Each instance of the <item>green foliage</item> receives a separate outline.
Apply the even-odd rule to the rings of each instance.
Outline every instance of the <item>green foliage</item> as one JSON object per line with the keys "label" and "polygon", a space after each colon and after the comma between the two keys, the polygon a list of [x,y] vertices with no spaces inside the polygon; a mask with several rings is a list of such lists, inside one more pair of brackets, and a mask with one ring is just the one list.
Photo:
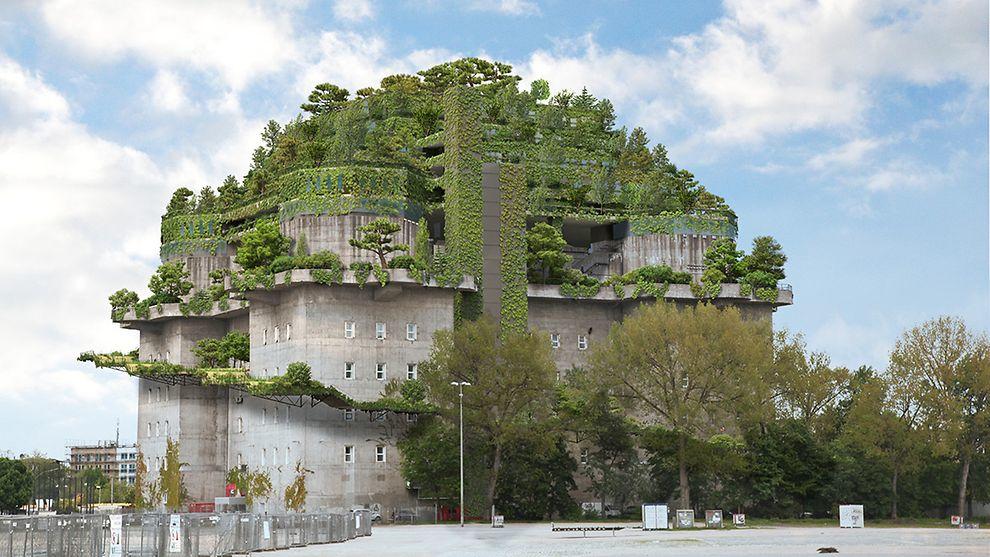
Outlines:
{"label": "green foliage", "polygon": [[373,269],[373,265],[368,262],[352,262],[349,269],[354,272],[356,282],[359,287],[362,288],[366,285],[367,280]]}
{"label": "green foliage", "polygon": [[186,296],[193,287],[192,283],[187,280],[189,274],[181,260],[168,263],[163,263],[151,277],[148,286],[153,295],[154,303],[172,303],[179,302],[182,296]]}
{"label": "green foliage", "polygon": [[736,244],[734,240],[730,238],[719,238],[713,242],[706,251],[704,255],[704,262],[706,270],[710,269],[720,272],[724,282],[735,282],[740,275],[741,267],[741,261],[744,255],[742,251],[736,249]]}
{"label": "green foliage", "polygon": [[576,273],[576,276],[568,276],[560,286],[561,295],[577,298],[590,298],[596,296],[601,288],[601,282],[596,278]]}
{"label": "green foliage", "polygon": [[415,257],[408,255],[398,255],[389,260],[388,264],[388,268],[393,269],[399,268],[400,269],[411,269],[417,266],[418,262]]}
{"label": "green foliage", "polygon": [[250,343],[248,334],[238,331],[232,331],[219,339],[205,339],[198,341],[193,351],[199,360],[201,367],[215,368],[220,367],[228,367],[230,360],[248,362],[250,358]]}
{"label": "green foliage", "polygon": [[10,514],[18,512],[21,506],[26,504],[30,501],[32,492],[32,478],[26,466],[20,461],[7,458],[0,458],[0,511]]}
{"label": "green foliage", "polygon": [[434,347],[429,360],[420,366],[420,378],[427,387],[428,399],[438,406],[445,420],[455,420],[458,414],[458,392],[451,381],[469,381],[471,386],[465,387],[463,401],[466,432],[476,447],[483,447],[484,468],[490,471],[485,479],[486,488],[483,496],[488,508],[494,502],[506,449],[517,435],[549,420],[554,393],[553,388],[556,372],[546,337],[533,333],[518,333],[503,329],[487,315],[473,321],[466,321],[453,331],[438,331],[434,337]]}
{"label": "green foliage", "polygon": [[183,214],[192,213],[195,209],[195,195],[193,191],[188,188],[180,187],[174,192],[166,209],[166,217]]}
{"label": "green foliage", "polygon": [[341,110],[349,95],[348,90],[328,83],[323,83],[315,86],[314,90],[309,94],[307,103],[303,103],[300,108],[305,111],[318,116]]}
{"label": "green foliage", "polygon": [[546,223],[538,223],[526,232],[527,258],[527,269],[529,282],[559,282],[563,274],[565,268],[572,258],[562,252],[567,243],[558,229]]}
{"label": "green foliage", "polygon": [[166,449],[162,467],[159,471],[156,492],[164,499],[165,507],[168,511],[179,511],[188,498],[188,494],[182,476],[181,467],[188,464],[180,461],[179,455],[180,445],[170,437],[166,440]]}
{"label": "green foliage", "polygon": [[241,243],[234,260],[245,269],[254,269],[270,266],[277,257],[287,254],[290,243],[290,239],[282,235],[277,222],[270,220],[261,220],[256,222],[254,228],[244,233],[241,239]]}
{"label": "green foliage", "polygon": [[762,374],[773,358],[766,324],[744,321],[734,307],[721,310],[708,305],[678,309],[665,303],[643,306],[611,331],[606,341],[592,354],[590,371],[600,384],[607,386],[620,397],[643,423],[662,423],[679,435],[680,499],[682,504],[690,506],[690,487],[688,482],[686,438],[701,436],[713,421],[755,413],[769,389]]}
{"label": "green foliage", "polygon": [[234,484],[237,490],[245,499],[248,506],[253,505],[256,499],[268,499],[272,492],[272,486],[269,474],[266,472],[258,470],[241,469],[240,467],[234,467],[227,471],[225,481],[230,484]]}
{"label": "green foliage", "polygon": [[393,244],[392,236],[401,230],[401,225],[385,218],[379,218],[358,228],[358,237],[349,239],[350,245],[358,249],[369,251],[376,255],[382,268],[388,268],[386,256],[396,251],[408,251],[410,246],[403,244]]}
{"label": "green foliage", "polygon": [[550,87],[548,82],[543,79],[537,79],[532,82],[530,92],[533,98],[537,100],[547,100],[550,96]]}
{"label": "green foliage", "polygon": [[538,431],[516,431],[507,445],[496,490],[495,504],[500,513],[517,520],[542,520],[552,518],[556,515],[574,515],[579,508],[569,493],[577,488],[573,478],[577,465],[569,453],[563,437]]}
{"label": "green foliage", "polygon": [[269,268],[270,273],[278,273],[294,269],[322,269],[337,272],[342,272],[343,266],[339,256],[333,252],[325,251],[321,251],[310,255],[298,256],[280,256],[274,259]]}
{"label": "green foliage", "polygon": [[776,287],[776,281],[784,280],[785,276],[784,268],[787,258],[783,253],[780,245],[772,236],[760,236],[754,238],[751,253],[743,258],[740,265],[747,275],[758,273],[762,280],[767,281],[766,277],[771,277],[775,281],[771,284],[761,284],[761,286]]}
{"label": "green foliage", "polygon": [[526,214],[525,208],[526,198],[526,187],[523,168],[516,164],[505,164],[500,168],[501,202],[499,247],[501,253],[500,272],[502,281],[501,304],[501,326],[503,330],[510,330],[523,333],[528,327],[528,302]]}
{"label": "green foliage", "polygon": [[116,321],[122,319],[124,315],[138,303],[139,297],[136,293],[126,289],[122,289],[115,292],[108,298],[111,306],[111,318]]}
{"label": "green foliage", "polygon": [[[446,251],[455,270],[463,275],[480,277],[482,273],[482,213],[483,203],[481,189],[482,161],[477,155],[480,150],[483,133],[481,125],[481,96],[476,88],[457,86],[446,90],[442,100],[445,116],[445,171],[441,179],[445,192],[444,202]],[[474,63],[466,63],[467,69],[456,64],[434,68],[428,72],[427,81],[432,81],[434,87],[444,87],[443,79],[456,83],[470,80],[462,76],[473,67]]]}

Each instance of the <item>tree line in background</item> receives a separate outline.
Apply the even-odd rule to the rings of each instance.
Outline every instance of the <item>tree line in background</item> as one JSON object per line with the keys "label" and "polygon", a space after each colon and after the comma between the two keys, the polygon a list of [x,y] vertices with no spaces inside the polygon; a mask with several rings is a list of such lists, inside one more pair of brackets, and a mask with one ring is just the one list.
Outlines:
{"label": "tree line in background", "polygon": [[618,326],[595,348],[585,368],[566,371],[559,381],[548,341],[541,333],[503,333],[490,318],[466,323],[455,331],[438,333],[430,359],[420,367],[428,399],[442,409],[437,416],[423,416],[400,442],[403,475],[424,497],[455,505],[458,487],[458,395],[452,381],[470,381],[464,392],[467,516],[484,516],[493,503],[500,513],[520,520],[581,514],[571,492],[580,485],[613,509],[637,509],[641,501],[665,501],[696,510],[719,508],[765,517],[833,516],[838,504],[863,504],[869,517],[966,515],[971,503],[990,500],[990,466],[985,443],[990,430],[990,343],[985,336],[972,334],[961,320],[943,316],[906,331],[895,344],[886,370],[863,367],[853,370],[832,366],[826,354],[808,352],[800,336],[772,332],[767,322],[744,320],[736,309],[719,309],[707,304],[681,308],[663,303],[644,306]]}

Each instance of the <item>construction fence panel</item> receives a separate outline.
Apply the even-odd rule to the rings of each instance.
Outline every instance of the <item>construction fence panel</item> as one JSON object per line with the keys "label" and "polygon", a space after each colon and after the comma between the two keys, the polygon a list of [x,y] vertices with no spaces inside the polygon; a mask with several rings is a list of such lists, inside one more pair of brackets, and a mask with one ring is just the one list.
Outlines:
{"label": "construction fence panel", "polygon": [[144,513],[126,514],[112,520],[109,515],[96,514],[90,515],[20,516],[0,517],[0,557],[217,557],[317,544],[338,543],[371,533],[370,512],[361,510],[345,513],[305,513],[282,515],[260,515],[241,513],[184,513],[178,514]]}

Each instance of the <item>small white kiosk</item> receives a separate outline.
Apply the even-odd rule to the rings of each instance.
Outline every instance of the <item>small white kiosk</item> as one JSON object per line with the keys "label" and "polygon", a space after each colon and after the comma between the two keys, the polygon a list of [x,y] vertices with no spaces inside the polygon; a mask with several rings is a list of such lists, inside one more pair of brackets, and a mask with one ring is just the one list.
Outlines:
{"label": "small white kiosk", "polygon": [[659,504],[642,504],[642,510],[643,530],[657,530],[668,529],[668,509],[667,505]]}
{"label": "small white kiosk", "polygon": [[840,528],[864,528],[864,514],[863,505],[839,505],[839,516]]}

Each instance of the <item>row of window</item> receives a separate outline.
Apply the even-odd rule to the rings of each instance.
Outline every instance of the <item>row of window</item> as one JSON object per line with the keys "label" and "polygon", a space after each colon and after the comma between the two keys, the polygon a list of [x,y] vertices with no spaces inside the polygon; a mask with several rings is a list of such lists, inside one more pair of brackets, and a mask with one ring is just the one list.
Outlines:
{"label": "row of window", "polygon": [[[354,362],[344,362],[343,377],[346,380],[353,380],[357,378],[357,369]],[[375,368],[375,380],[384,381],[387,379],[387,363],[381,362],[377,362]],[[405,376],[407,380],[418,379],[418,364],[414,363],[407,363]]]}
{"label": "row of window", "polygon": [[[585,335],[577,335],[577,346],[578,350],[587,350],[588,346],[588,337]],[[559,333],[551,333],[550,335],[551,347],[555,349],[560,348],[561,344],[561,337]]]}
{"label": "row of window", "polygon": [[[349,339],[357,338],[357,326],[355,321],[344,321],[344,338]],[[418,340],[418,325],[415,323],[406,323],[406,341],[414,342]],[[376,322],[375,327],[375,339],[384,341],[387,337],[387,324],[384,322]],[[278,343],[282,340],[281,335],[281,330],[279,326],[275,326],[272,330],[274,343]],[[269,341],[269,328],[264,328],[262,332],[262,345],[268,345]],[[287,323],[284,327],[285,335],[285,340],[291,340],[291,324]]]}
{"label": "row of window", "polygon": [[[164,422],[164,427],[162,427],[162,422],[156,422],[153,424],[150,421],[146,425],[146,437],[152,437],[152,432],[154,432],[154,436],[157,437],[161,436],[163,432],[167,438],[170,434],[170,430],[169,423],[166,419]],[[152,425],[154,426],[152,429]]]}
{"label": "row of window", "polygon": [[150,388],[147,389],[147,402],[149,403],[153,402],[153,394],[154,396],[154,401],[156,402],[169,401],[170,391],[169,386],[165,386],[163,394],[163,387],[158,387],[154,389]]}
{"label": "row of window", "polygon": [[[354,421],[355,417],[355,409],[344,409],[343,414],[343,420],[349,422]],[[244,433],[245,429],[243,417],[236,417],[236,433]],[[373,417],[374,421],[384,421],[388,413],[383,411],[373,412]],[[267,408],[263,408],[261,419],[261,425],[267,425],[269,413]],[[279,409],[275,406],[273,414],[274,417],[273,424],[279,424]],[[407,422],[411,423],[416,421],[416,414],[406,414]],[[284,415],[285,423],[289,423],[289,408],[286,406]]]}
{"label": "row of window", "polygon": [[[283,460],[279,458],[279,447],[273,447],[271,453],[266,448],[262,448],[260,455],[261,460],[260,464],[262,467],[271,465],[276,467],[280,461],[287,466],[292,464],[291,455],[291,447],[285,447]],[[356,463],[356,448],[352,445],[345,445],[342,456],[344,463]],[[375,448],[375,462],[379,463],[383,463],[387,462],[387,447],[383,445],[377,445]],[[241,453],[238,453],[236,462],[238,467],[246,464]],[[156,456],[156,467],[160,467],[160,459]],[[271,458],[269,461],[269,454]]]}

